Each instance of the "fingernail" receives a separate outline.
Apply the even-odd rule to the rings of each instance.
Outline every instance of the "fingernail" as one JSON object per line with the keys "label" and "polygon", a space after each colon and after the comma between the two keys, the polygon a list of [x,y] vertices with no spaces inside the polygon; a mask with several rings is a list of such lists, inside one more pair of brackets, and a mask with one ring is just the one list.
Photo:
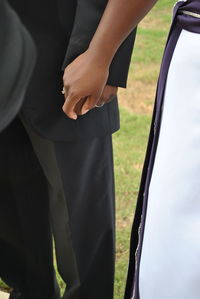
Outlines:
{"label": "fingernail", "polygon": [[77,119],[77,115],[76,114],[72,114],[71,113],[70,118],[76,120]]}
{"label": "fingernail", "polygon": [[84,115],[90,110],[88,109],[83,109],[82,111],[82,115]]}

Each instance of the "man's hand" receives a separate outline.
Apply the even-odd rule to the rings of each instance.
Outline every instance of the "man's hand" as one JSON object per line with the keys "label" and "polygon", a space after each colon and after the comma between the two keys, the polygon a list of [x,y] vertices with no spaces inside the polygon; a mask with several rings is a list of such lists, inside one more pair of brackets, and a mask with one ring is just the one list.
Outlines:
{"label": "man's hand", "polygon": [[77,115],[85,114],[91,109],[95,107],[98,103],[107,102],[113,97],[116,93],[117,88],[111,87],[105,87],[108,77],[109,71],[109,65],[102,60],[98,59],[88,50],[73,61],[65,70],[63,78],[64,86],[65,98],[65,102],[63,106],[63,110],[67,116],[73,119],[77,119]]}
{"label": "man's hand", "polygon": [[[114,87],[112,86],[106,85],[101,96],[99,100],[95,106],[91,108],[97,107],[101,108],[104,104],[111,102],[117,95],[118,87]],[[85,97],[87,98],[82,98],[76,105],[74,110],[77,116],[78,115],[82,115],[87,113],[89,109],[87,108],[90,104],[89,102],[89,98]],[[86,109],[85,107],[86,106]]]}
{"label": "man's hand", "polygon": [[114,99],[117,95],[118,89],[118,87],[110,86],[111,85],[106,85],[104,89],[100,99],[96,105],[99,106],[103,105],[104,104],[108,103]]}

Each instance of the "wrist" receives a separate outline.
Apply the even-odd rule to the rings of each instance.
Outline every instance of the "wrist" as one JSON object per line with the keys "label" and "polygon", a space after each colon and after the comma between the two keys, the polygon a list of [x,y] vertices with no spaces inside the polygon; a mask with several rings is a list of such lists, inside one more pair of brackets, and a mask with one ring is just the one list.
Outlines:
{"label": "wrist", "polygon": [[107,52],[106,47],[101,47],[97,45],[93,45],[92,41],[89,46],[88,50],[87,50],[91,58],[94,60],[101,66],[109,69],[114,55],[108,51]]}

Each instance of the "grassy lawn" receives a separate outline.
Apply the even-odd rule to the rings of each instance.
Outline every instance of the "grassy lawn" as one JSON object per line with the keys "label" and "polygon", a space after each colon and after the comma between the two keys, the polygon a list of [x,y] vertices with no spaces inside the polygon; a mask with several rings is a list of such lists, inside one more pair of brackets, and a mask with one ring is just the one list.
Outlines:
{"label": "grassy lawn", "polygon": [[171,20],[171,15],[173,4],[176,2],[173,0],[160,0],[154,8],[139,26],[136,42],[135,50],[134,50],[129,77],[128,88],[120,91],[121,106],[126,107],[130,112],[138,114],[151,114],[154,98],[157,78],[160,66],[160,63]]}
{"label": "grassy lawn", "polygon": [[138,190],[144,155],[148,134],[150,121],[151,117],[148,115],[139,115],[130,113],[123,109],[121,109],[121,130],[115,134],[114,139],[115,167],[117,207],[117,247],[116,260],[115,297],[117,299],[122,299],[124,290],[128,263],[129,247],[130,232],[132,224],[135,206]]}
{"label": "grassy lawn", "polygon": [[[116,270],[115,299],[122,299],[124,291],[128,262],[130,233],[138,190],[145,150],[147,141],[152,109],[154,98],[157,78],[161,59],[170,23],[172,7],[175,1],[169,0],[160,0],[152,11],[139,26],[135,48],[132,60],[128,86],[127,90],[120,90],[121,120],[121,130],[114,135],[115,170],[116,182],[117,214],[117,250],[116,255],[117,259]],[[63,282],[58,277],[62,290],[64,286]],[[0,287],[5,287],[1,281]]]}

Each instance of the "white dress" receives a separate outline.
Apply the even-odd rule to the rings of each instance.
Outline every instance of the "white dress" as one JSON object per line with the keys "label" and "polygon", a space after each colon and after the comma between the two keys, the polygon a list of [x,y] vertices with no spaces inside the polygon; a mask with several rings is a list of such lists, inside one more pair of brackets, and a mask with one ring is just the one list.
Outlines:
{"label": "white dress", "polygon": [[166,87],[160,134],[149,192],[146,220],[139,273],[139,287],[140,299],[200,299],[200,34],[183,30],[179,38],[170,66]]}

